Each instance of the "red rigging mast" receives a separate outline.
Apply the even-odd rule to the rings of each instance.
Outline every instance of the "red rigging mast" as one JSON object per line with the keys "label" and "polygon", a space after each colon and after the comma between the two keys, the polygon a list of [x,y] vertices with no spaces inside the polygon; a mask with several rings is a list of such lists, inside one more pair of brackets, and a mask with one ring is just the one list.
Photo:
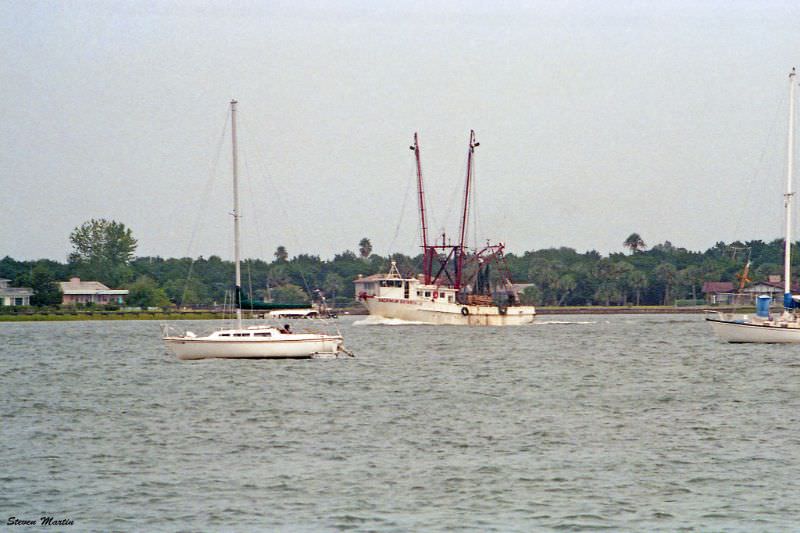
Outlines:
{"label": "red rigging mast", "polygon": [[[467,232],[470,198],[474,193],[473,189],[474,167],[473,161],[474,151],[479,144],[475,138],[475,132],[470,131],[464,201],[459,234],[459,245],[448,244],[443,233],[441,245],[428,240],[427,217],[418,136],[415,132],[414,143],[409,147],[415,154],[417,177],[418,198],[422,236],[424,284],[448,284],[459,291],[465,285],[464,272],[469,266],[474,264],[478,267],[474,277],[491,262],[498,263],[507,269],[503,253],[504,247],[502,243],[495,245],[488,244],[480,250],[476,250],[474,256],[468,257],[465,243]],[[486,278],[483,283],[488,283],[488,274],[484,272]],[[434,274],[434,262],[439,263]],[[448,265],[452,265],[452,275],[450,269]],[[510,276],[506,276],[506,280],[510,281]],[[472,283],[471,279],[465,283]]]}
{"label": "red rigging mast", "polygon": [[421,222],[423,255],[423,262],[424,284],[431,284],[432,261],[434,250],[428,246],[427,234],[426,213],[424,194],[423,180],[417,132],[414,133],[414,144],[409,148],[415,152],[417,175],[418,201]]}
{"label": "red rigging mast", "polygon": [[460,231],[460,237],[455,276],[455,288],[460,290],[461,286],[465,254],[465,240],[467,229],[469,204],[473,171],[473,161],[474,149],[481,144],[476,142],[474,130],[470,130],[466,178],[463,210]]}

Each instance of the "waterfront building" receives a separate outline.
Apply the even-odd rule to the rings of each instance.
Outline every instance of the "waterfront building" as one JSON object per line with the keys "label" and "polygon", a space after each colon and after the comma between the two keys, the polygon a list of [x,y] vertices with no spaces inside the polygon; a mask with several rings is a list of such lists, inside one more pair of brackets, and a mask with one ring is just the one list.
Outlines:
{"label": "waterfront building", "polygon": [[0,279],[0,306],[30,306],[30,297],[34,295],[34,291],[30,288],[22,287],[9,287],[10,279]]}
{"label": "waterfront building", "polygon": [[62,305],[86,304],[88,303],[104,305],[107,304],[124,304],[124,298],[130,291],[122,289],[111,289],[102,283],[95,281],[83,281],[78,277],[74,277],[65,282],[60,282],[60,286],[63,296]]}

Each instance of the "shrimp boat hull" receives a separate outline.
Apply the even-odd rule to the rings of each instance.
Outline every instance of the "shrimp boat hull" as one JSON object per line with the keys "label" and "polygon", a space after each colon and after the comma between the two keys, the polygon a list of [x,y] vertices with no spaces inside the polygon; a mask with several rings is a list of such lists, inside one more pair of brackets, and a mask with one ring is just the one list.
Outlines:
{"label": "shrimp boat hull", "polygon": [[[415,276],[409,272],[401,273],[394,260],[387,274],[375,274],[354,280],[356,294],[371,315],[387,318],[436,325],[484,326],[510,326],[532,324],[536,314],[534,306],[522,305],[517,290],[511,281],[510,272],[503,252],[505,244],[487,244],[467,251],[466,240],[469,223],[469,207],[474,195],[473,172],[473,157],[475,149],[479,144],[472,129],[469,138],[464,199],[458,241],[448,241],[445,232],[441,232],[441,243],[428,239],[427,220],[419,142],[416,132],[410,149],[414,151],[417,171],[417,188],[423,253],[422,274]],[[491,264],[506,270],[499,276],[490,276]]]}
{"label": "shrimp boat hull", "polygon": [[189,337],[185,336],[165,337],[164,341],[180,360],[191,360],[215,358],[250,359],[297,359],[330,356],[336,356],[341,349],[343,341],[341,336],[327,336],[294,334],[285,339],[245,340],[232,340],[209,337]]}
{"label": "shrimp boat hull", "polygon": [[533,323],[535,316],[535,308],[531,306],[514,306],[505,308],[494,306],[466,305],[443,303],[422,303],[412,300],[386,301],[391,299],[377,298],[368,298],[364,303],[370,314],[390,319],[397,319],[435,325],[501,326],[525,325]]}
{"label": "shrimp boat hull", "polygon": [[773,321],[763,320],[759,321],[751,315],[731,315],[721,313],[716,316],[706,318],[716,336],[725,342],[734,343],[763,343],[786,344],[800,343],[800,324],[797,320],[784,321]]}

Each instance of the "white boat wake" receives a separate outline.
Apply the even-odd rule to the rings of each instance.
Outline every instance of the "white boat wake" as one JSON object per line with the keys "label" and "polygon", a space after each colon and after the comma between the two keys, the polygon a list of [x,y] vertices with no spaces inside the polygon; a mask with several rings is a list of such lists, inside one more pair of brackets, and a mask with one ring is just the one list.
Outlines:
{"label": "white boat wake", "polygon": [[386,318],[376,315],[371,315],[366,318],[353,322],[353,326],[377,326],[381,325],[390,326],[423,325],[428,324],[420,321],[412,321],[390,318]]}
{"label": "white boat wake", "polygon": [[555,320],[545,321],[537,320],[533,322],[533,325],[579,325],[596,324],[596,321],[571,321]]}

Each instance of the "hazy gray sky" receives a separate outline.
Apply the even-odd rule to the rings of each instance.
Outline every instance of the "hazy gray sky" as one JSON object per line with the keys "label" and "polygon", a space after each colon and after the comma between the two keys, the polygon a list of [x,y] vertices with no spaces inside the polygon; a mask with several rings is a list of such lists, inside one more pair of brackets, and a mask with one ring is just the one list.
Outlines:
{"label": "hazy gray sky", "polygon": [[65,259],[70,250],[69,232],[86,219],[104,217],[125,223],[139,240],[138,255],[232,257],[229,140],[220,145],[230,98],[239,99],[245,257],[271,257],[276,246],[329,257],[369,236],[377,253],[415,253],[417,228],[413,154],[408,148],[414,131],[419,131],[433,231],[456,232],[469,128],[474,129],[481,144],[476,153],[477,237],[505,241],[512,252],[555,246],[618,252],[626,236],[636,230],[649,245],[668,240],[691,249],[705,249],[719,240],[774,238],[781,236],[789,69],[800,64],[800,1],[612,2],[141,2],[0,2],[0,187],[0,257]]}

